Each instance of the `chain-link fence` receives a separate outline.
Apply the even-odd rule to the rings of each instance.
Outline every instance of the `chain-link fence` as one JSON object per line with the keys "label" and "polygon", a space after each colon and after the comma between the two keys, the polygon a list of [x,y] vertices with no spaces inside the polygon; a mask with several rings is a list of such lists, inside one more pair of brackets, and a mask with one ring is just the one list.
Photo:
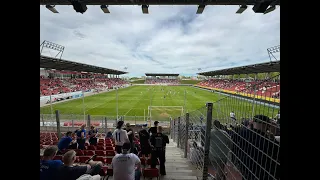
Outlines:
{"label": "chain-link fence", "polygon": [[[184,155],[197,169],[201,171],[203,175],[202,179],[231,180],[269,180],[280,179],[280,111],[280,84],[275,80],[279,77],[274,77],[263,81],[246,83],[245,88],[237,87],[241,91],[231,94],[227,94],[224,92],[219,92],[221,96],[220,100],[212,104],[208,102],[207,106],[195,111],[187,113],[186,115],[173,119],[171,123],[171,137],[176,142],[178,147],[184,150]],[[243,86],[242,82],[239,86]]]}

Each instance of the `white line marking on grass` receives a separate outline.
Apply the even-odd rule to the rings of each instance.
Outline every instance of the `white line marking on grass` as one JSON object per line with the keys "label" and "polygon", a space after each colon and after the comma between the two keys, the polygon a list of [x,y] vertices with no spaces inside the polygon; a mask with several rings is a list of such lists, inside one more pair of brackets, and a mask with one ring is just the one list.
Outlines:
{"label": "white line marking on grass", "polygon": [[126,112],[124,116],[125,116],[134,108],[129,109],[127,112]]}

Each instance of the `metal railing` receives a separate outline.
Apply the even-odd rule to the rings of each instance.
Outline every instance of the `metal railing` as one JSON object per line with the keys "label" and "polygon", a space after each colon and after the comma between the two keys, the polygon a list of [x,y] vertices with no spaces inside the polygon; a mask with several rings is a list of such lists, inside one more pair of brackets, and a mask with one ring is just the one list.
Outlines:
{"label": "metal railing", "polygon": [[[174,118],[171,122],[171,137],[177,145],[184,153],[184,157],[188,159],[202,174],[201,179],[205,180],[209,179],[224,180],[257,180],[266,179],[275,180],[280,179],[280,109],[279,104],[272,104],[267,101],[263,101],[263,98],[267,99],[275,92],[280,92],[277,85],[270,87],[265,87],[265,81],[250,85],[240,93],[257,94],[251,98],[246,98],[242,96],[231,95],[223,96],[219,101],[212,103],[207,103],[207,105],[195,111],[187,113],[183,116]],[[259,100],[254,97],[259,96]]]}

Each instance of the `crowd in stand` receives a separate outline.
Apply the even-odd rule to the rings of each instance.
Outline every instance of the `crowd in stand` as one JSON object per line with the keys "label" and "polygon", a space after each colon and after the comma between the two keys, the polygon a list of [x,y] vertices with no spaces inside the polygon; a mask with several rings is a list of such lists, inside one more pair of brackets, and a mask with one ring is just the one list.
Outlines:
{"label": "crowd in stand", "polygon": [[265,81],[259,80],[254,80],[250,82],[246,82],[245,80],[241,80],[223,79],[209,79],[198,83],[198,85],[211,88],[215,88],[225,90],[236,92],[240,92],[248,94],[255,94],[259,96],[267,97],[280,98],[280,81],[269,81],[263,80]]}
{"label": "crowd in stand", "polygon": [[43,96],[52,95],[71,92],[82,91],[89,91],[93,89],[107,89],[105,88],[111,89],[116,86],[116,87],[121,86],[129,83],[119,78],[69,78],[65,79],[53,78],[45,78],[44,76],[40,76],[40,96]]}
{"label": "crowd in stand", "polygon": [[180,84],[180,81],[177,79],[146,79],[145,84],[164,84],[175,85]]}
{"label": "crowd in stand", "polygon": [[[40,155],[40,180],[100,180],[101,177],[113,176],[113,180],[140,180],[140,176],[149,177],[159,177],[159,173],[166,176],[164,161],[165,162],[165,148],[169,141],[168,136],[162,134],[162,127],[157,125],[160,122],[154,122],[155,126],[150,128],[147,132],[146,125],[139,132],[134,133],[128,122],[123,130],[124,121],[118,121],[116,130],[112,133],[108,131],[107,135],[98,133],[98,130],[92,126],[87,134],[84,124],[74,132],[68,132],[57,142],[57,146],[51,144],[45,148],[43,156]],[[57,140],[57,133],[40,133],[40,148],[42,148],[41,142],[48,141]],[[160,169],[155,167],[160,164]]]}
{"label": "crowd in stand", "polygon": [[[242,119],[242,124],[223,124],[216,120],[213,121],[213,128],[211,129],[210,142],[210,149],[209,158],[211,167],[208,172],[214,174],[216,180],[228,179],[226,176],[237,179],[267,179],[280,179],[280,110],[276,117],[273,119],[263,115],[256,115],[252,120],[246,119]],[[205,132],[202,128],[196,135],[196,141],[193,141],[192,146],[192,157],[191,161],[200,163],[203,159],[195,158],[197,155],[204,156],[204,136]],[[199,145],[195,142],[200,142]]]}

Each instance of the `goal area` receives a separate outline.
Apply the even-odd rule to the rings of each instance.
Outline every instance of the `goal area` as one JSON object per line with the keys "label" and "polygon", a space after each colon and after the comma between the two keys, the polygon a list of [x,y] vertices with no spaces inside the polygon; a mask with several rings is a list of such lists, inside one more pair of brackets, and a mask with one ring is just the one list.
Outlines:
{"label": "goal area", "polygon": [[148,106],[148,119],[154,122],[155,121],[170,121],[171,118],[175,118],[179,116],[182,116],[184,112],[184,110],[183,106]]}

